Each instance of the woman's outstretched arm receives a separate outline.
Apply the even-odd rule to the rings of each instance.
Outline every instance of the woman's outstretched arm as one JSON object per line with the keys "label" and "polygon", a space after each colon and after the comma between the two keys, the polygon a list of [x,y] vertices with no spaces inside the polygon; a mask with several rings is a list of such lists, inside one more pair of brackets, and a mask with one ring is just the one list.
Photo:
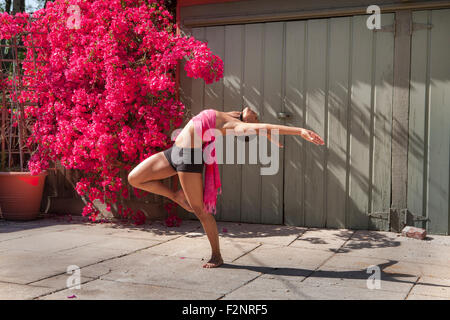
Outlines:
{"label": "woman's outstretched arm", "polygon": [[266,130],[269,136],[272,130],[278,130],[280,135],[296,135],[300,136],[306,140],[310,142],[314,143],[318,145],[324,145],[324,141],[318,134],[313,131],[302,128],[296,127],[292,127],[281,125],[270,124],[262,123],[251,123],[239,122],[233,127],[235,134],[240,135],[244,135],[248,131],[254,130],[258,135],[261,130]]}

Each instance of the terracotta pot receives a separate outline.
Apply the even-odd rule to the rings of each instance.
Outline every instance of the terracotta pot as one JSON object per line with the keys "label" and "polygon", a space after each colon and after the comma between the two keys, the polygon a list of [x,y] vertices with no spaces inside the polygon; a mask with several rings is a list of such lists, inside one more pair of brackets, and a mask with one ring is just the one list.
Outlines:
{"label": "terracotta pot", "polygon": [[36,218],[39,214],[45,179],[48,173],[44,171],[37,175],[32,176],[30,172],[0,172],[0,206],[3,218],[9,220],[31,220]]}

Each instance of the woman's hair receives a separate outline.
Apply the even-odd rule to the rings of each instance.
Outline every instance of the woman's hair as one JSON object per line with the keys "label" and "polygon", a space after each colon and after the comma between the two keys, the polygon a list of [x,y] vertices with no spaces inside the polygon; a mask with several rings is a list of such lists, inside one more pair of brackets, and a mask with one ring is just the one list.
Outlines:
{"label": "woman's hair", "polygon": [[243,112],[244,112],[246,108],[248,112],[247,113],[249,112],[254,115],[254,119],[251,119],[250,122],[248,118],[247,121],[248,122],[256,123],[259,122],[258,115],[253,109],[247,106],[245,107],[244,108],[241,113],[243,116]]}
{"label": "woman's hair", "polygon": [[[252,109],[249,107],[245,107],[240,111],[236,111],[226,112],[228,115],[240,120],[240,121],[244,122],[244,117],[243,119],[245,109],[247,109],[247,112],[249,112],[254,115],[254,121],[249,121],[252,122],[259,122],[258,116],[256,112]],[[247,118],[247,122],[249,122],[248,120]]]}

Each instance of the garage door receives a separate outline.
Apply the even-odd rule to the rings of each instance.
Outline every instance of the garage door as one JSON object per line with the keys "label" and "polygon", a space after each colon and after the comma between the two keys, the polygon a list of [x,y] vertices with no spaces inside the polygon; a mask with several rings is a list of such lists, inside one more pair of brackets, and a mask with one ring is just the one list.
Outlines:
{"label": "garage door", "polygon": [[[220,198],[218,220],[281,224],[317,227],[336,227],[388,229],[388,221],[369,216],[368,212],[389,210],[390,202],[391,133],[393,78],[394,33],[389,27],[394,21],[394,14],[384,14],[381,18],[383,29],[376,32],[366,28],[366,16],[360,16],[281,22],[194,28],[192,32],[196,38],[208,41],[210,48],[224,60],[225,76],[221,82],[205,86],[202,81],[187,79],[182,72],[181,83],[182,98],[194,115],[207,107],[225,111],[238,110],[245,104],[258,112],[262,121],[312,129],[324,137],[327,145],[319,148],[296,137],[284,137],[278,174],[270,176],[260,176],[260,165],[221,165],[223,194]],[[277,116],[281,111],[290,117],[283,119]]]}

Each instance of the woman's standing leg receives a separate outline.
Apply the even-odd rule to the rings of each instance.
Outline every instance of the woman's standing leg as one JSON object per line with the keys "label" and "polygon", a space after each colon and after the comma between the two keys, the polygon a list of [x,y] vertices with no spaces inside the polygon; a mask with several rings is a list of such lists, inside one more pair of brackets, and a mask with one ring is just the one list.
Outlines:
{"label": "woman's standing leg", "polygon": [[153,155],[143,161],[132,170],[128,175],[128,181],[133,187],[164,196],[174,201],[190,212],[192,211],[182,189],[175,191],[172,190],[160,181],[161,180],[173,176],[177,173],[170,164],[163,153],[164,152],[160,152]]}
{"label": "woman's standing leg", "polygon": [[195,214],[200,221],[206,233],[211,246],[212,253],[211,258],[203,267],[208,268],[219,267],[223,262],[220,251],[218,231],[216,222],[214,216],[204,210],[203,201],[203,181],[201,173],[178,172],[181,184],[187,199]]}

